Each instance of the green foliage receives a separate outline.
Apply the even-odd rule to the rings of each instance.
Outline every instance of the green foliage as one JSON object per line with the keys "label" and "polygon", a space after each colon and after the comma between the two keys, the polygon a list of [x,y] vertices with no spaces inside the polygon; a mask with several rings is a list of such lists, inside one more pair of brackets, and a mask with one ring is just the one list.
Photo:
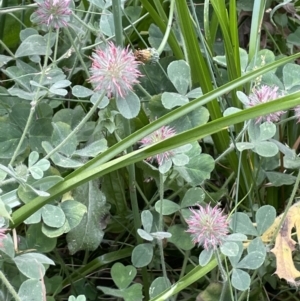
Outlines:
{"label": "green foliage", "polygon": [[142,291],[142,284],[134,284],[129,286],[136,275],[137,271],[133,266],[125,266],[121,263],[117,263],[112,266],[111,273],[112,278],[118,289],[112,289],[107,287],[99,286],[98,288],[104,292],[105,294],[123,298],[126,301],[132,300],[135,301],[141,300],[143,298]]}
{"label": "green foliage", "polygon": [[117,98],[116,101],[116,105],[120,113],[127,119],[131,119],[137,116],[140,110],[140,101],[136,94],[130,91],[129,91],[125,98],[120,98],[122,99]]}
{"label": "green foliage", "polygon": [[[288,285],[275,275],[273,258],[268,255],[266,243],[260,238],[273,224],[277,214],[285,207],[282,202],[288,200],[286,211],[298,194],[300,160],[298,156],[299,112],[293,110],[299,103],[300,92],[299,41],[299,1],[230,1],[208,0],[186,1],[102,1],[70,1],[71,15],[67,25],[57,29],[46,23],[38,24],[37,2],[20,4],[15,1],[2,1],[0,9],[0,252],[1,300],[48,300],[91,301],[110,296],[128,301],[151,300],[183,300],[200,298],[204,300],[267,300],[270,294],[283,294]],[[115,66],[113,52],[106,71],[111,75],[110,85],[120,88],[120,82],[129,89],[123,98],[107,95],[107,91],[94,91],[90,81],[91,51],[105,49],[107,41],[132,49],[135,59],[140,60],[138,84],[131,87],[127,80],[133,73],[118,74],[123,66]],[[216,250],[195,247],[185,222],[199,206],[218,203],[229,217],[230,232]],[[249,95],[263,85],[278,87],[279,99],[263,101],[261,105],[251,107]],[[170,126],[176,133],[172,138],[156,137],[151,145],[141,148],[141,140],[164,126]],[[261,122],[259,117],[284,110],[279,122]],[[155,63],[152,56],[155,49],[160,59]],[[157,162],[157,154],[164,154],[162,162]],[[278,229],[285,229],[284,218]],[[68,1],[58,1],[59,6]]]}
{"label": "green foliage", "polygon": [[265,122],[265,123],[259,125],[252,120],[249,125],[248,131],[249,137],[249,142],[241,142],[237,143],[236,147],[237,147],[239,151],[244,151],[242,150],[250,149],[254,152],[263,157],[273,157],[278,153],[278,149],[277,145],[267,140],[271,139],[275,135],[276,131],[276,126],[272,123]]}

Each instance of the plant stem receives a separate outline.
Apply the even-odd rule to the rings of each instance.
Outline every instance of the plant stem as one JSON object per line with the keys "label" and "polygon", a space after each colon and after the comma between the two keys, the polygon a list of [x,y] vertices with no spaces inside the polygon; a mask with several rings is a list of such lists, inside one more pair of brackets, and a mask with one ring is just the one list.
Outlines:
{"label": "plant stem", "polygon": [[136,85],[136,87],[148,98],[146,99],[150,99],[153,97],[145,90],[147,89],[145,89],[139,84]]}
{"label": "plant stem", "polygon": [[[35,95],[34,98],[31,103],[31,107],[29,115],[26,124],[19,142],[9,163],[9,165],[13,165],[14,162],[16,158],[25,139],[27,133],[31,124],[35,111],[36,107],[40,100],[39,98],[38,100],[39,95],[40,87],[38,87]],[[49,31],[47,43],[47,49],[44,60],[44,64],[39,81],[39,85],[41,84],[43,80],[46,73],[46,69],[49,56],[50,45],[51,39],[51,28]]]}
{"label": "plant stem", "polygon": [[[163,33],[167,31],[166,25],[154,8],[149,0],[140,0],[141,3],[144,8],[149,12],[150,16]],[[181,48],[173,32],[171,31],[168,42],[177,60],[184,59],[184,56]],[[179,1],[177,2],[181,2],[183,1]]]}
{"label": "plant stem", "polygon": [[105,92],[103,92],[99,98],[95,103],[88,113],[86,115],[81,121],[67,137],[58,145],[50,152],[45,156],[45,159],[48,159],[72,138],[82,127],[90,118],[95,111],[105,95]]}
{"label": "plant stem", "polygon": [[122,13],[120,0],[116,0],[112,2],[112,7],[113,17],[115,28],[115,36],[116,44],[121,47],[123,47],[123,36],[122,17]]}
{"label": "plant stem", "polygon": [[[159,226],[158,231],[164,232],[163,219],[163,207],[164,187],[164,175],[161,173],[159,173],[159,180],[160,178],[159,185],[159,195],[160,203],[159,222]],[[162,241],[161,239],[157,239],[160,252],[161,262],[163,275],[165,279],[166,282],[168,278],[167,275],[165,261],[163,247]],[[166,284],[166,288],[168,284],[168,282],[167,281]]]}
{"label": "plant stem", "polygon": [[159,221],[159,226],[158,231],[163,231],[163,213],[162,215],[163,210],[163,206],[164,190],[164,175],[161,173],[159,173],[159,196],[160,204]]}
{"label": "plant stem", "polygon": [[168,280],[166,269],[164,254],[163,247],[162,239],[157,239],[158,244],[160,253],[161,261],[162,270],[163,276],[165,278],[165,282],[167,288],[168,286],[167,278]]}
{"label": "plant stem", "polygon": [[[131,23],[129,18],[127,16],[127,19],[131,24],[123,29],[123,32],[129,31],[133,26],[141,22],[141,21],[149,16],[149,13],[145,13],[144,15],[135,21]],[[83,47],[82,50],[83,51],[90,49],[91,49],[104,42],[103,40],[102,42],[102,37],[100,36],[101,41],[97,41],[96,43]],[[115,37],[115,35],[113,35],[106,40],[106,41],[113,40]],[[139,34],[139,33],[134,26],[134,30]]]}
{"label": "plant stem", "polygon": [[[160,0],[153,0],[153,2],[160,17],[165,23],[167,18],[167,17],[163,7]],[[174,0],[170,0],[172,1]]]}
{"label": "plant stem", "polygon": [[9,292],[13,297],[15,300],[16,301],[22,301],[13,287],[5,276],[1,270],[0,271],[0,279],[5,286]]}
{"label": "plant stem", "polygon": [[[243,291],[237,300],[238,301],[240,301],[245,300],[245,298],[246,296],[244,295],[248,294],[248,298],[246,298],[246,300],[249,300],[249,298],[250,288],[247,290]],[[251,285],[253,285],[255,281],[254,281],[257,276],[258,272],[258,270],[254,270],[254,271],[251,277]],[[259,276],[258,278],[255,280],[259,280]]]}
{"label": "plant stem", "polygon": [[226,272],[223,266],[222,260],[221,258],[218,250],[214,250],[216,251],[214,252],[217,260],[221,275],[223,282],[226,282],[228,279]]}
{"label": "plant stem", "polygon": [[81,54],[75,44],[73,40],[73,37],[72,37],[70,32],[68,28],[69,27],[66,27],[66,31],[64,32],[66,32],[69,39],[77,55],[77,57],[79,60],[88,78],[89,76],[90,78],[90,74],[86,66],[85,62],[84,62]]}
{"label": "plant stem", "polygon": [[57,29],[56,32],[56,39],[54,51],[53,58],[53,62],[55,62],[57,57],[58,44],[59,38],[59,29]]}
{"label": "plant stem", "polygon": [[170,7],[168,22],[167,24],[166,31],[164,35],[163,39],[157,51],[159,54],[160,55],[163,51],[167,43],[170,33],[173,19],[174,13],[175,1],[173,0],[171,0]]}
{"label": "plant stem", "polygon": [[223,266],[222,260],[219,253],[218,249],[214,251],[218,264],[219,269],[221,274],[222,280],[223,280],[222,287],[221,295],[219,300],[221,301],[225,300],[224,297],[225,299],[226,290],[228,282],[228,278],[225,270]]}
{"label": "plant stem", "polygon": [[4,42],[0,39],[0,50],[2,46],[3,48],[11,57],[15,59],[15,56],[13,52],[8,48]]}

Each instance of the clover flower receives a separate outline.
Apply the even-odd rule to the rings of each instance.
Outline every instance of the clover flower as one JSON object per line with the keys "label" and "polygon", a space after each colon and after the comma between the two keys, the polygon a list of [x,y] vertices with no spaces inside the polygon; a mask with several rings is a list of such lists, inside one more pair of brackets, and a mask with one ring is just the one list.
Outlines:
{"label": "clover flower", "polygon": [[[249,101],[248,106],[251,107],[261,104],[269,102],[275,100],[281,96],[277,91],[278,91],[278,86],[272,87],[265,85],[263,85],[258,89],[255,88],[251,94],[249,96]],[[281,116],[286,112],[284,111],[276,111],[278,112],[271,113],[264,116],[261,116],[256,119],[256,123],[258,123],[262,121],[266,121],[270,123],[279,121]]]}
{"label": "clover flower", "polygon": [[103,50],[98,48],[92,55],[92,66],[90,69],[92,76],[87,80],[94,85],[96,91],[100,90],[107,91],[107,95],[109,98],[113,96],[120,98],[124,98],[130,90],[132,90],[134,84],[139,83],[138,78],[142,75],[138,69],[138,65],[142,63],[136,60],[132,51],[127,48],[116,47],[113,43],[108,43],[108,47]]}
{"label": "clover flower", "polygon": [[4,238],[8,237],[6,236],[6,232],[9,230],[5,228],[0,228],[0,247],[3,247],[3,242],[2,242]]}
{"label": "clover flower", "polygon": [[187,232],[191,233],[192,238],[194,243],[203,246],[207,250],[215,250],[218,246],[222,244],[227,235],[229,230],[228,225],[227,216],[223,215],[223,211],[217,206],[212,208],[209,204],[204,207],[198,204],[199,210],[193,209],[191,208],[190,210],[192,214],[186,221],[188,225],[188,228]]}
{"label": "clover flower", "polygon": [[[177,133],[176,132],[174,128],[167,126],[163,126],[148,136],[144,137],[140,142],[142,144],[141,147],[145,147],[164,140],[173,136]],[[160,167],[167,159],[168,159],[173,155],[173,151],[165,151],[164,153],[158,154],[153,157],[151,157],[147,158],[147,161],[151,161],[155,159]]]}
{"label": "clover flower", "polygon": [[57,29],[68,26],[69,19],[72,12],[69,6],[71,0],[46,0],[42,1],[36,1],[38,6],[38,8],[36,12],[35,13],[35,21],[40,24],[45,24],[50,27]]}
{"label": "clover flower", "polygon": [[294,109],[294,113],[298,121],[296,122],[299,123],[300,121],[300,105],[296,106]]}

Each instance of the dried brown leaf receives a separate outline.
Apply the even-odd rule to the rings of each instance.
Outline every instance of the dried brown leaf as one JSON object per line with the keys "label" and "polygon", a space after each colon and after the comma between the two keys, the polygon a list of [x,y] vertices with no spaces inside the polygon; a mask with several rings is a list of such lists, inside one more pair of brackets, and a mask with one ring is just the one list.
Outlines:
{"label": "dried brown leaf", "polygon": [[[292,256],[292,252],[295,250],[295,246],[296,242],[292,238],[292,229],[295,228],[297,236],[299,242],[300,236],[300,203],[296,203],[295,205],[291,206],[287,214],[283,224],[277,236],[275,241],[275,245],[271,252],[273,252],[276,258],[276,264],[277,268],[275,272],[279,278],[283,278],[289,283],[294,286],[299,286],[300,282],[295,279],[300,278],[300,272],[295,267]],[[280,222],[282,218],[282,214],[276,218],[276,219],[271,227],[263,234],[261,238],[265,243],[270,242],[273,236],[276,232],[278,228]]]}

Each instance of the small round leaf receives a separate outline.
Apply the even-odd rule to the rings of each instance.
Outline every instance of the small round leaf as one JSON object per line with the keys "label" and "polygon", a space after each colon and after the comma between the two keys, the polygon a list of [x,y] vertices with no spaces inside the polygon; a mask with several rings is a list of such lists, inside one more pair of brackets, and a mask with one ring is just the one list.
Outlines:
{"label": "small round leaf", "polygon": [[170,63],[167,69],[167,72],[171,81],[176,89],[181,95],[185,95],[187,92],[190,82],[190,68],[188,64],[184,61],[182,60],[177,60],[179,61],[174,61]]}
{"label": "small round leaf", "polygon": [[176,212],[180,209],[180,206],[177,204],[169,200],[163,199],[165,200],[160,200],[155,203],[155,209],[159,214],[161,210],[161,202],[162,204],[162,214],[164,215],[168,215],[172,214]]}
{"label": "small round leaf", "polygon": [[241,291],[245,291],[245,290],[249,289],[251,281],[249,274],[239,269],[235,269],[234,267],[231,279],[231,283],[233,286],[235,288]]}
{"label": "small round leaf", "polygon": [[47,204],[42,209],[42,217],[45,224],[51,227],[58,228],[62,227],[64,225],[65,221],[65,215],[62,209],[59,207],[53,205]]}
{"label": "small round leaf", "polygon": [[275,208],[269,205],[266,205],[259,208],[256,213],[255,218],[257,225],[258,234],[261,235],[272,225],[275,220],[276,216],[276,212]]}
{"label": "small round leaf", "polygon": [[31,152],[28,158],[28,166],[30,167],[34,165],[38,160],[39,159],[39,155],[38,152],[34,151],[32,152]]}
{"label": "small round leaf", "polygon": [[148,243],[144,243],[146,244],[140,244],[134,248],[134,249],[132,253],[131,260],[133,265],[138,268],[146,266],[151,262],[153,255],[153,248],[152,244]]}
{"label": "small round leaf", "polygon": [[167,289],[171,286],[170,280],[164,277],[158,277],[152,282],[150,286],[149,293],[151,299],[155,298],[155,297]]}
{"label": "small round leaf", "polygon": [[199,258],[199,265],[203,267],[206,266],[211,259],[213,254],[213,249],[205,250],[205,249],[200,253]]}
{"label": "small round leaf", "polygon": [[254,270],[260,267],[263,263],[265,259],[266,254],[256,251],[255,251],[246,255],[237,265],[238,268],[250,269]]}
{"label": "small round leaf", "polygon": [[72,94],[76,97],[81,98],[85,98],[91,96],[93,93],[93,91],[83,86],[79,85],[75,85],[72,89]]}
{"label": "small round leaf", "polygon": [[142,229],[138,229],[137,231],[140,237],[144,239],[145,240],[149,241],[153,241],[153,236],[149,234],[149,233]]}
{"label": "small round leaf", "polygon": [[138,114],[140,110],[140,105],[141,107],[140,101],[138,97],[134,92],[130,91],[128,91],[128,93],[124,98],[118,97],[116,99],[116,104],[118,109],[122,116],[126,118],[126,119],[130,119],[135,118]]}
{"label": "small round leaf", "polygon": [[145,231],[149,233],[151,232],[151,230],[153,222],[153,217],[152,213],[148,210],[144,210],[141,215],[142,224],[143,226]]}
{"label": "small round leaf", "polygon": [[227,256],[234,256],[238,255],[239,250],[239,246],[234,242],[225,242],[225,243],[221,245],[220,249],[223,254]]}
{"label": "small round leaf", "polygon": [[114,282],[119,289],[125,289],[128,287],[135,277],[137,272],[135,267],[130,265],[129,266],[125,266],[121,263],[118,262],[113,265],[111,269],[111,275]]}

